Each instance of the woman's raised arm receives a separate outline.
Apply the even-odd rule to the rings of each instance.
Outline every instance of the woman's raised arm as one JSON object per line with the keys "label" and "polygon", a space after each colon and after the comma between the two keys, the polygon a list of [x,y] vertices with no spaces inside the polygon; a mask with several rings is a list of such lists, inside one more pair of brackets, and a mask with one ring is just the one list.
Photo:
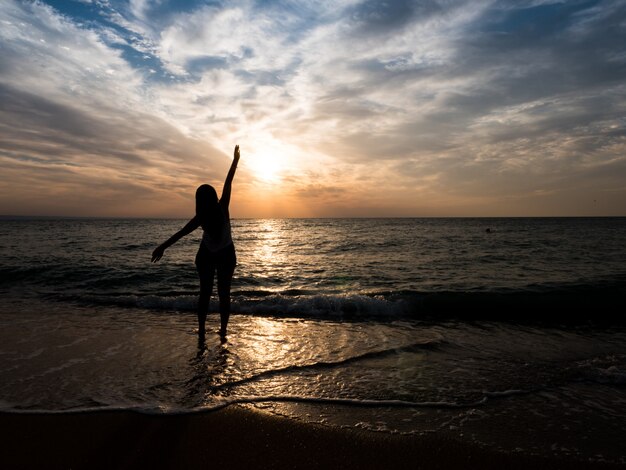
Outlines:
{"label": "woman's raised arm", "polygon": [[230,168],[226,178],[220,201],[221,206],[222,205],[223,209],[228,210],[231,195],[232,183],[237,167],[238,162],[240,157],[239,145],[236,145],[234,151],[233,161]]}

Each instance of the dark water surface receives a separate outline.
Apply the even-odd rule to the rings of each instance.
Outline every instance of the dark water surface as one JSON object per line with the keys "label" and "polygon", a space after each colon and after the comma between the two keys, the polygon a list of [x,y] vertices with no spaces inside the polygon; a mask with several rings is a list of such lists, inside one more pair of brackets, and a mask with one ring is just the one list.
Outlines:
{"label": "dark water surface", "polygon": [[[295,419],[388,432],[443,432],[508,451],[569,455],[584,460],[626,462],[622,443],[626,426],[626,328],[624,319],[626,284],[626,218],[575,219],[368,219],[234,220],[233,231],[239,262],[233,285],[234,314],[228,342],[222,345],[215,334],[199,345],[194,329],[197,282],[193,261],[201,233],[197,232],[170,248],[159,265],[149,264],[151,250],[183,225],[184,221],[111,219],[0,220],[0,338],[0,407],[5,410],[63,411],[108,408],[136,409],[151,412],[187,412],[246,402]],[[217,330],[215,317],[208,327]]]}

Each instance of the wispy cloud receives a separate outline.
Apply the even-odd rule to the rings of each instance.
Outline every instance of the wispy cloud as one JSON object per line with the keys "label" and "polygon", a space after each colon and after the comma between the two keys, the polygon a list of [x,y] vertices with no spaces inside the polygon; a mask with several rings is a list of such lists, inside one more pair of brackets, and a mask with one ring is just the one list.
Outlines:
{"label": "wispy cloud", "polygon": [[[625,214],[624,182],[626,175],[626,5],[617,1],[375,1],[311,2],[296,1],[162,2],[98,0],[91,3],[68,2],[56,9],[44,3],[7,1],[0,4],[0,103],[0,156],[3,166],[0,212],[187,215],[194,185],[205,180],[219,185],[234,142],[244,150],[234,215],[470,215]],[[272,160],[278,174],[268,180],[262,171]],[[87,191],[90,204],[81,204]]]}

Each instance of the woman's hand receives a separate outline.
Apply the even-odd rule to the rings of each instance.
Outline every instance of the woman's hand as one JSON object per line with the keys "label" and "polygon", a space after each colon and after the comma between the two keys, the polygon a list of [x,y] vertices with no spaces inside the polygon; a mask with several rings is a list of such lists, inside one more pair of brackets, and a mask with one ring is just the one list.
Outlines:
{"label": "woman's hand", "polygon": [[153,251],[152,256],[152,262],[156,262],[160,260],[162,257],[164,253],[165,249],[163,246],[164,245],[160,245]]}
{"label": "woman's hand", "polygon": [[240,157],[239,145],[236,145],[234,151],[234,157],[233,159],[236,164],[239,161]]}

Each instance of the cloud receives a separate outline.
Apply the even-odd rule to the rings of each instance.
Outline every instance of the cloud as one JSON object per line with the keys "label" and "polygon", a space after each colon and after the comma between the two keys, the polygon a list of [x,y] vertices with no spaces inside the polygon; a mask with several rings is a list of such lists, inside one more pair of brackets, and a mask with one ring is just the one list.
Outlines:
{"label": "cloud", "polygon": [[[314,2],[241,0],[230,2],[96,2],[77,13],[69,8],[57,10],[41,2],[3,2],[0,8],[2,51],[0,55],[1,114],[0,157],[14,168],[11,179],[19,179],[20,164],[28,168],[30,183],[39,170],[62,188],[64,170],[76,184],[95,184],[88,171],[98,173],[118,191],[141,199],[162,197],[166,190],[180,194],[197,179],[197,168],[204,165],[206,177],[217,182],[229,159],[217,149],[238,142],[243,148],[240,214],[255,215],[255,193],[266,193],[267,213],[309,214],[446,215],[542,214],[538,200],[559,215],[584,212],[624,214],[623,190],[626,126],[626,53],[626,6],[621,2],[483,1],[425,0]],[[269,158],[278,154],[283,169],[273,190],[254,171],[256,159]],[[586,206],[579,201],[601,192],[607,195],[602,209]],[[184,196],[176,205],[166,210],[183,210]]]}
{"label": "cloud", "polygon": [[[558,172],[575,176],[584,168],[578,166],[581,153],[585,153],[588,165],[604,165],[607,159],[622,158],[602,150],[602,141],[614,150],[624,144],[624,62],[620,57],[618,44],[623,43],[623,8],[610,5],[602,9],[588,8],[582,3],[573,7],[560,4],[506,9],[487,9],[476,15],[442,47],[444,59],[421,68],[403,67],[389,68],[379,52],[372,58],[353,54],[352,61],[358,74],[354,85],[336,89],[328,100],[318,104],[319,113],[348,123],[327,147],[341,149],[341,153],[352,155],[354,160],[398,160],[400,168],[403,161],[414,159],[425,164],[414,167],[433,175],[444,175],[437,180],[446,184],[438,189],[452,193],[476,179],[504,193],[514,179],[521,188],[528,177],[527,168],[532,165],[535,185],[553,184],[554,160],[560,161]],[[556,15],[565,20],[534,23],[527,18],[546,16],[543,9],[550,9],[548,19]],[[519,178],[502,178],[503,172],[517,173]],[[468,170],[473,165],[482,167],[475,176]],[[597,187],[616,182],[596,180]],[[474,184],[471,189],[477,193],[485,190]],[[409,51],[400,51],[406,58],[411,56]],[[398,107],[398,97],[406,102]],[[486,155],[493,155],[485,165]],[[407,30],[406,23],[397,29]],[[583,172],[591,179],[593,173]]]}
{"label": "cloud", "polygon": [[[93,31],[80,29],[43,4],[33,3],[24,5],[8,4],[3,12],[5,41],[0,62],[0,158],[3,163],[2,180],[7,189],[1,200],[0,213],[13,213],[22,209],[25,213],[76,213],[82,201],[92,200],[92,204],[79,211],[83,215],[166,213],[156,208],[160,195],[186,186],[190,193],[202,178],[217,182],[225,170],[224,156],[209,144],[190,138],[155,114],[142,89],[142,80],[114,50],[107,47]],[[97,203],[99,196],[105,201],[118,200],[117,204]]]}
{"label": "cloud", "polygon": [[[202,180],[218,184],[225,171],[222,155],[208,144],[190,139],[160,119],[144,114],[128,112],[122,116],[115,112],[108,114],[100,110],[97,116],[90,115],[69,105],[50,100],[0,84],[0,98],[3,103],[0,114],[0,159],[3,163],[3,182],[12,190],[3,195],[1,211],[10,214],[23,205],[25,198],[33,203],[39,212],[54,202],[62,207],[61,202],[79,207],[82,201],[93,200],[92,204],[79,211],[84,215],[131,215],[164,213],[157,207],[159,202],[184,189],[189,195]],[[168,203],[165,208],[172,210],[172,205]],[[189,196],[184,196],[185,202],[189,203]],[[112,206],[110,200],[116,200],[117,204]],[[54,214],[54,205],[48,209]],[[183,203],[175,196],[179,206]],[[15,191],[18,182],[20,191]]]}

